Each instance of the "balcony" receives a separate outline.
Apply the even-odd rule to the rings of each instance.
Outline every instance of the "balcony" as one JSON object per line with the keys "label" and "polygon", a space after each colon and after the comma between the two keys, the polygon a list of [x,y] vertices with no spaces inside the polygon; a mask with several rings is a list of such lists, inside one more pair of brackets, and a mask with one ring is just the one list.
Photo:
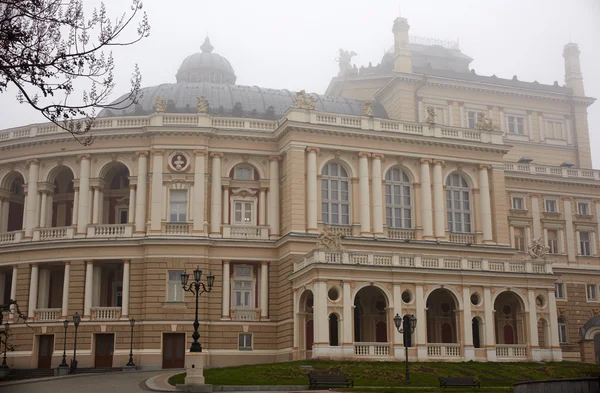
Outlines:
{"label": "balcony", "polygon": [[23,237],[23,233],[22,229],[17,231],[13,231],[5,233],[1,233],[0,236],[0,245],[3,244],[20,243]]}
{"label": "balcony", "polygon": [[251,308],[231,307],[232,315],[232,319],[240,321],[256,321],[260,320],[260,308]]}
{"label": "balcony", "polygon": [[476,234],[466,233],[451,232],[449,235],[449,241],[453,243],[468,244],[475,244],[476,240]]}
{"label": "balcony", "polygon": [[172,222],[168,223],[164,222],[166,223],[162,223],[162,232],[163,234],[179,236],[187,236],[191,235],[192,231],[192,224],[185,222]]}
{"label": "balcony", "polygon": [[390,228],[389,230],[388,228],[388,238],[394,240],[412,240],[416,237],[415,236],[414,230],[410,229],[394,229]]}
{"label": "balcony", "polygon": [[358,357],[386,357],[390,356],[390,343],[375,343],[361,342],[359,343],[354,343],[354,354]]}
{"label": "balcony", "polygon": [[89,225],[87,231],[87,237],[104,238],[121,238],[132,237],[133,231],[133,224],[95,224],[93,225]]}
{"label": "balcony", "polygon": [[43,308],[41,309],[36,309],[35,311],[35,315],[34,319],[37,321],[56,321],[60,320],[61,316],[62,309],[60,308]]}
{"label": "balcony", "polygon": [[461,358],[460,349],[460,344],[456,343],[455,344],[449,343],[440,344],[436,343],[428,343],[427,346],[427,353],[428,357],[433,358]]}
{"label": "balcony", "polygon": [[91,320],[118,320],[121,315],[121,307],[91,307]]}
{"label": "balcony", "polygon": [[505,344],[496,344],[496,356],[499,360],[510,359],[527,359],[527,346],[524,344],[509,345]]}
{"label": "balcony", "polygon": [[35,228],[33,231],[33,241],[47,241],[69,239],[73,239],[75,231],[73,225],[68,227],[39,228]]}
{"label": "balcony", "polygon": [[269,239],[269,228],[266,226],[257,226],[235,225],[223,225],[223,238],[244,239]]}

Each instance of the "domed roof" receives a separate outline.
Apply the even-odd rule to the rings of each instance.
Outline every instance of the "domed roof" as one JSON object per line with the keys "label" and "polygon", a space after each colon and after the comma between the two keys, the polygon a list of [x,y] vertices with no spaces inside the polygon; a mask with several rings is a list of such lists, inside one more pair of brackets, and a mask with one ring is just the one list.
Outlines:
{"label": "domed roof", "polygon": [[184,59],[176,75],[176,79],[178,83],[183,82],[211,82],[218,83],[235,84],[236,76],[234,71],[229,61],[218,54],[212,52],[214,48],[210,42],[207,36],[201,47],[202,52],[193,54]]}

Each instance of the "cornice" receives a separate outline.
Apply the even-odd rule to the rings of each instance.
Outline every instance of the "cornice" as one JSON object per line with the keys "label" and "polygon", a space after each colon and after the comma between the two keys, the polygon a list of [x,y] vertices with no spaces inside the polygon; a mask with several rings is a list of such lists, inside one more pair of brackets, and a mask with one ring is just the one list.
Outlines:
{"label": "cornice", "polygon": [[596,181],[593,183],[587,180],[583,179],[572,179],[560,177],[555,178],[549,178],[547,177],[541,178],[533,176],[529,176],[525,173],[514,173],[505,171],[505,179],[509,179],[514,180],[521,182],[526,182],[544,184],[576,185],[584,187],[593,188],[600,188],[600,182]]}

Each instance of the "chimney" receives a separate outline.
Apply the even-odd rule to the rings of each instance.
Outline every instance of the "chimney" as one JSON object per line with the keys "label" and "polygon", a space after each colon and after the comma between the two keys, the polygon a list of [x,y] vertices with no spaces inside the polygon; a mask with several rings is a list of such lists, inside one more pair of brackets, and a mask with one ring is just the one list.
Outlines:
{"label": "chimney", "polygon": [[410,27],[406,18],[399,17],[394,20],[393,30],[394,36],[394,71],[401,72],[412,73],[412,59],[410,50],[408,46],[409,42],[409,34],[408,34]]}
{"label": "chimney", "polygon": [[579,56],[580,52],[577,44],[573,43],[568,43],[564,48],[563,55],[565,62],[565,80],[566,86],[572,89],[575,96],[585,96]]}

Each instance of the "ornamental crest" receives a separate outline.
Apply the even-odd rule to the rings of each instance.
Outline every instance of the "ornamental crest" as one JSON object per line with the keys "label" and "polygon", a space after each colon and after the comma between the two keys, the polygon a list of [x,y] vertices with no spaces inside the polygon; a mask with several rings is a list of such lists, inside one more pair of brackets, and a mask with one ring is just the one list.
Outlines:
{"label": "ornamental crest", "polygon": [[197,112],[200,113],[206,113],[208,112],[209,104],[207,100],[206,100],[204,96],[201,96],[196,99],[198,100],[197,107]]}
{"label": "ornamental crest", "polygon": [[166,101],[159,96],[157,96],[155,100],[155,102],[154,106],[155,112],[164,112],[166,107]]}
{"label": "ornamental crest", "polygon": [[338,250],[342,249],[341,240],[342,236],[339,232],[334,230],[330,225],[325,225],[321,233],[317,237],[318,241],[317,244],[325,246],[326,249],[333,250]]}
{"label": "ornamental crest", "polygon": [[491,119],[480,112],[477,116],[477,120],[475,126],[476,129],[486,131],[495,131],[498,129],[497,128],[493,123]]}
{"label": "ornamental crest", "polygon": [[532,244],[528,249],[528,254],[534,259],[536,259],[545,258],[549,250],[549,247],[543,245],[542,239],[538,239],[534,239]]}
{"label": "ornamental crest", "polygon": [[169,157],[168,163],[169,165],[169,169],[174,172],[183,172],[188,170],[190,166],[190,161],[188,156],[186,153],[179,151],[172,153]]}
{"label": "ornamental crest", "polygon": [[294,98],[294,105],[299,108],[311,110],[315,110],[316,108],[316,104],[314,96],[311,95],[306,93],[304,89],[299,92],[297,92],[295,97]]}

